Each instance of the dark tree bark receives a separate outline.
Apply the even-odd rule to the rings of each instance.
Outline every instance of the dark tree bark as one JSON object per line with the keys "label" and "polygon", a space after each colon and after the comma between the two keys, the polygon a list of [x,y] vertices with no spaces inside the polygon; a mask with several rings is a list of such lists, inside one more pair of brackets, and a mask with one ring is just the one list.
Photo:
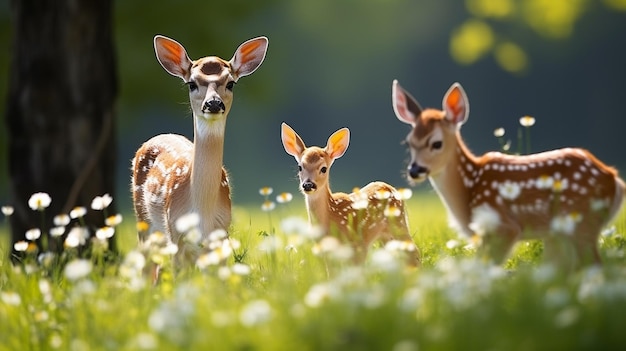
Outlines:
{"label": "dark tree bark", "polygon": [[[54,215],[67,212],[75,206],[89,207],[94,197],[105,193],[114,194],[115,150],[114,106],[118,87],[112,25],[113,0],[13,0],[11,4],[13,37],[6,118],[8,140],[10,195],[15,212],[10,219],[13,243],[24,239],[27,229],[42,227],[42,215],[28,207],[28,200],[34,192],[47,192],[52,198],[51,206],[45,210],[45,223],[42,232],[48,233]],[[89,210],[84,220],[91,229],[103,226],[103,213]],[[60,252],[63,248],[52,240],[50,250]],[[11,244],[13,261],[21,259]],[[109,242],[109,248],[115,252],[115,242]],[[108,213],[115,213],[115,209],[109,206]]]}

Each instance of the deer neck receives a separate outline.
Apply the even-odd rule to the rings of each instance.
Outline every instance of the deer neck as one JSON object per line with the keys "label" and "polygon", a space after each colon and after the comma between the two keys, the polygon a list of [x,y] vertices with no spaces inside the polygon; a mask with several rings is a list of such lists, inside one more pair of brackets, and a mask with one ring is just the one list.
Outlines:
{"label": "deer neck", "polygon": [[330,225],[330,217],[332,194],[327,184],[312,194],[306,194],[306,199],[307,211],[309,215],[309,220],[312,225],[319,225],[327,231]]}
{"label": "deer neck", "polygon": [[204,224],[205,230],[212,230],[213,223],[210,219],[214,217],[217,209],[221,184],[223,168],[223,157],[225,122],[225,117],[219,121],[208,121],[206,120],[198,121],[198,118],[204,118],[194,116],[195,123],[194,134],[194,138],[193,163],[191,169],[191,178],[190,197],[192,200],[192,211],[198,213],[203,221],[209,222]]}
{"label": "deer neck", "polygon": [[476,158],[466,146],[462,140],[457,130],[457,145],[453,155],[442,171],[437,174],[430,177],[431,184],[436,190],[443,202],[448,212],[448,216],[452,226],[467,234],[471,232],[469,228],[469,224],[471,220],[471,211],[469,207],[470,197],[470,190],[466,184],[467,182],[472,180],[472,171],[478,169]]}

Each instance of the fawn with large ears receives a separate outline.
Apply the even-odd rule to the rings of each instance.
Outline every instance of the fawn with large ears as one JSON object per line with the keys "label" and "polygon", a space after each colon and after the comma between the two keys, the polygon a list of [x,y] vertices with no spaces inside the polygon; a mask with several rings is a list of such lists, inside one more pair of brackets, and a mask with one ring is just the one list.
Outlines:
{"label": "fawn with large ears", "polygon": [[[183,46],[170,38],[158,35],[154,39],[154,47],[158,61],[167,72],[183,80],[188,86],[194,125],[194,142],[181,135],[167,134],[157,135],[146,142],[138,149],[132,162],[132,188],[134,208],[139,222],[149,225],[149,230],[139,232],[139,242],[145,245],[150,233],[159,232],[164,234],[166,242],[179,245],[177,260],[193,260],[197,255],[197,247],[187,244],[182,238],[183,234],[176,229],[176,221],[186,214],[195,213],[199,216],[199,229],[204,239],[215,229],[228,230],[231,222],[231,205],[229,179],[223,166],[224,126],[233,101],[233,88],[238,79],[253,73],[262,63],[267,52],[268,38],[262,37],[249,40],[239,46],[230,60],[225,60],[215,56],[204,57],[197,60],[191,60]],[[153,276],[157,276],[158,269],[154,267]]]}
{"label": "fawn with large ears", "polygon": [[568,148],[521,156],[492,152],[476,157],[466,146],[460,134],[461,125],[467,121],[469,108],[467,96],[459,83],[454,83],[444,96],[442,110],[424,108],[394,80],[392,87],[392,103],[397,118],[413,127],[406,138],[411,154],[411,160],[407,172],[410,181],[415,184],[428,178],[448,210],[448,215],[459,231],[469,236],[477,235],[482,243],[478,253],[499,263],[506,258],[514,243],[522,239],[543,238],[548,258],[567,269],[590,263],[600,263],[601,259],[598,250],[598,237],[602,228],[610,223],[622,207],[625,185],[615,169],[607,166],[584,149]]}
{"label": "fawn with large ears", "polygon": [[298,174],[300,182],[300,190],[304,194],[310,222],[319,225],[328,235],[337,233],[354,247],[356,263],[365,260],[369,246],[376,240],[381,240],[385,243],[394,240],[402,243],[407,252],[409,265],[418,265],[420,261],[419,252],[410,235],[403,201],[394,187],[382,182],[373,182],[352,193],[331,192],[329,181],[330,169],[334,161],[344,154],[349,145],[350,133],[347,128],[342,128],[330,136],[325,147],[312,146],[307,147],[299,135],[285,123],[281,125],[281,138],[285,151],[296,159],[298,166]]}

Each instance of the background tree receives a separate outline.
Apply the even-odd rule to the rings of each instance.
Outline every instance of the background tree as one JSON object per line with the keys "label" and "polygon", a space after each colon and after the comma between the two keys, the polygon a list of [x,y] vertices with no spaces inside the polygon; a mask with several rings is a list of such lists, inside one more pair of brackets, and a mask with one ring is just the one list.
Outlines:
{"label": "background tree", "polygon": [[[41,214],[28,207],[29,197],[36,192],[47,192],[52,198],[51,205],[47,210],[42,232],[48,232],[54,215],[68,212],[75,206],[89,206],[93,197],[107,193],[114,194],[116,158],[115,147],[114,106],[117,94],[116,63],[112,27],[113,1],[72,0],[42,1],[30,0],[15,0],[11,2],[12,49],[5,117],[7,129],[9,185],[10,202],[16,211],[10,218],[13,243],[24,239],[26,231],[41,222]],[[103,214],[89,211],[84,218],[86,224],[92,228],[103,225]],[[63,248],[51,241],[51,249],[59,252]],[[17,253],[13,252],[12,258],[18,258]],[[115,251],[114,242],[109,247]]]}

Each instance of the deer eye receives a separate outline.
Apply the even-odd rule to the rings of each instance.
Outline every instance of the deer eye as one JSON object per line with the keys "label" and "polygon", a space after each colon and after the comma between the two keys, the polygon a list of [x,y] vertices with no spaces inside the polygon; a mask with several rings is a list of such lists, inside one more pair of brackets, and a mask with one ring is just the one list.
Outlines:
{"label": "deer eye", "polygon": [[235,83],[236,85],[235,81],[231,81],[226,84],[226,89],[230,90],[231,91],[233,90]]}
{"label": "deer eye", "polygon": [[299,164],[298,166],[298,171],[301,172],[302,170],[302,168]]}
{"label": "deer eye", "polygon": [[322,167],[321,169],[321,173],[326,173],[327,171],[327,167]]}
{"label": "deer eye", "polygon": [[192,92],[196,91],[198,88],[197,84],[195,82],[191,81],[189,82],[187,82],[188,88],[189,86],[189,91]]}
{"label": "deer eye", "polygon": [[442,145],[443,145],[442,141],[436,141],[431,144],[431,149],[436,150],[441,149]]}

